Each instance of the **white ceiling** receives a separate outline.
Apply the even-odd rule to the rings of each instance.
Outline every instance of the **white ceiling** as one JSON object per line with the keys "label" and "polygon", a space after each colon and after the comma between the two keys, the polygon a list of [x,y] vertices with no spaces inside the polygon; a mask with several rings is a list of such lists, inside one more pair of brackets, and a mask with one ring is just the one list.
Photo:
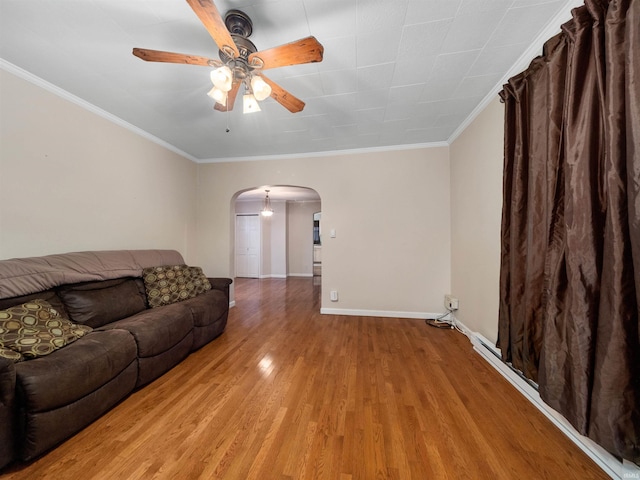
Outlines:
{"label": "white ceiling", "polygon": [[213,0],[222,14],[231,8],[244,10],[254,22],[252,39],[259,51],[312,35],[324,45],[324,62],[269,70],[268,76],[307,104],[303,111],[293,115],[271,98],[261,102],[262,112],[243,115],[238,103],[230,113],[213,111],[213,102],[206,94],[211,87],[208,67],[145,62],[131,55],[133,46],[217,58],[217,47],[185,0],[1,0],[0,5],[0,58],[2,67],[37,82],[41,80],[105,112],[122,123],[133,126],[196,161],[210,161],[382,148],[450,141],[478,107],[496,94],[501,84],[524,59],[527,63],[533,56],[530,46],[541,45],[541,36],[577,3],[571,0]]}
{"label": "white ceiling", "polygon": [[272,200],[283,201],[308,202],[317,202],[321,200],[319,194],[313,189],[303,187],[287,186],[265,186],[259,188],[246,191],[242,193],[237,197],[237,201],[264,201],[266,194],[266,189],[269,189],[269,196]]}

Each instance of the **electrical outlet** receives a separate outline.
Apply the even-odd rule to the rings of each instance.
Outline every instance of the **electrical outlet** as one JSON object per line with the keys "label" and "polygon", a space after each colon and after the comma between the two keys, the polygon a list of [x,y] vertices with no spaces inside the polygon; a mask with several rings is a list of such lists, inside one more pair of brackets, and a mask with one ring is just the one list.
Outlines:
{"label": "electrical outlet", "polygon": [[338,300],[338,293],[336,290],[332,290],[331,292],[330,290],[330,300],[334,302],[337,302]]}
{"label": "electrical outlet", "polygon": [[453,311],[458,310],[459,306],[459,300],[455,297],[449,294],[445,295],[445,306],[448,310]]}

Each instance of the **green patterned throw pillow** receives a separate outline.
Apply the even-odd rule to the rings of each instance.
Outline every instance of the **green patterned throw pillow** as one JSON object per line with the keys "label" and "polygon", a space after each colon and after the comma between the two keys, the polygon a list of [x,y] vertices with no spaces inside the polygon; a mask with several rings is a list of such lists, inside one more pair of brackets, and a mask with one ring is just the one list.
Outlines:
{"label": "green patterned throw pillow", "polygon": [[167,305],[190,298],[188,266],[184,265],[167,265],[147,268],[143,270],[143,278],[147,295],[148,303],[151,308]]}
{"label": "green patterned throw pillow", "polygon": [[23,355],[11,349],[4,347],[0,347],[0,358],[5,358],[14,362],[15,363],[17,363],[24,360],[25,359]]}
{"label": "green patterned throw pillow", "polygon": [[199,294],[211,289],[210,283],[202,271],[201,267],[190,267],[186,265],[167,265],[165,266],[150,267],[143,270],[143,279],[149,305],[152,308],[167,305],[195,297]]}
{"label": "green patterned throw pillow", "polygon": [[64,318],[47,302],[41,299],[36,299],[20,305],[12,307],[5,310],[0,310],[0,347],[12,350],[26,359],[47,355],[60,348],[73,342],[87,333],[92,331],[92,328],[84,325],[77,325]]}
{"label": "green patterned throw pillow", "polygon": [[203,272],[201,267],[189,266],[188,269],[190,276],[191,283],[193,284],[192,297],[193,297],[212,289],[211,285],[208,279]]}

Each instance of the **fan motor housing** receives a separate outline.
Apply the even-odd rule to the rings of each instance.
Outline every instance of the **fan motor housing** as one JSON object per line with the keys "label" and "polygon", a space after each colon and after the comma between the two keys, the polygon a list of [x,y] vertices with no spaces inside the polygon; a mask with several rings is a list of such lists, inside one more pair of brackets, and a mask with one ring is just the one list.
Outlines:
{"label": "fan motor housing", "polygon": [[239,35],[243,37],[247,37],[251,36],[253,27],[252,22],[248,15],[239,10],[234,9],[228,11],[225,15],[225,25],[231,34]]}
{"label": "fan motor housing", "polygon": [[233,64],[234,77],[238,79],[245,79],[251,69],[248,60],[249,55],[257,52],[257,47],[247,38],[252,34],[253,28],[251,19],[243,12],[239,10],[229,10],[225,16],[225,24],[240,54],[240,57],[234,59],[222,50],[219,50],[219,57],[222,62],[228,65]]}

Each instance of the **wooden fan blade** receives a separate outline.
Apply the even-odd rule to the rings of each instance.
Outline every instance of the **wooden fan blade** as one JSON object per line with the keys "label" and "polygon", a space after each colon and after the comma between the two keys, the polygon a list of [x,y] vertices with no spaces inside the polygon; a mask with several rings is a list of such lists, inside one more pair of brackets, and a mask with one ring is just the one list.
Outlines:
{"label": "wooden fan blade", "polygon": [[214,109],[220,111],[232,111],[234,106],[235,101],[241,82],[234,82],[230,91],[228,92],[226,106],[224,106],[219,103],[215,103]]}
{"label": "wooden fan blade", "polygon": [[261,60],[264,64],[263,69],[267,69],[300,64],[318,62],[322,62],[324,47],[312,36],[286,44],[257,52],[249,55],[248,59],[250,63],[257,58]]}
{"label": "wooden fan blade", "polygon": [[177,53],[147,49],[134,48],[132,54],[146,61],[186,64],[217,67],[222,65],[222,62],[218,60],[200,56]]}
{"label": "wooden fan blade", "polygon": [[217,8],[212,0],[186,0],[187,2],[203,24],[220,49],[223,50],[227,47],[234,52],[234,58],[241,56]]}
{"label": "wooden fan blade", "polygon": [[290,93],[274,82],[263,75],[260,75],[263,80],[271,87],[272,91],[270,96],[292,113],[296,113],[302,111],[305,105],[305,103]]}

